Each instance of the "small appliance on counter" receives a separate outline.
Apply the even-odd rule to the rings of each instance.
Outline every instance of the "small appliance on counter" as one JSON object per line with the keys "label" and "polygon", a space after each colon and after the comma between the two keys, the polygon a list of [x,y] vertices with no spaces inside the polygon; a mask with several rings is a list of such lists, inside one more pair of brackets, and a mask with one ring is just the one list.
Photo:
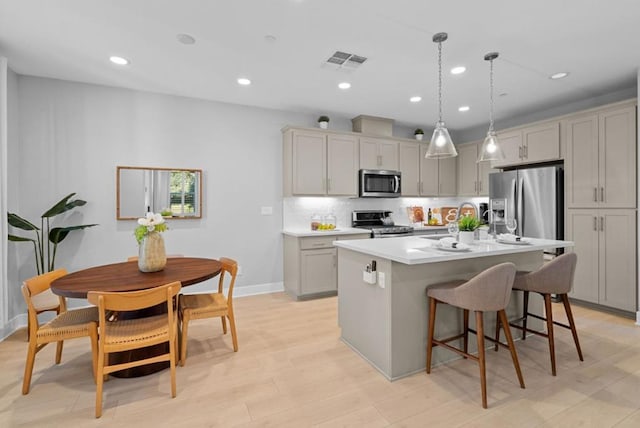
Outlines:
{"label": "small appliance on counter", "polygon": [[404,236],[409,236],[413,234],[413,227],[402,225],[395,225],[391,217],[392,212],[383,210],[361,210],[352,212],[352,227],[370,230],[372,238],[382,238]]}

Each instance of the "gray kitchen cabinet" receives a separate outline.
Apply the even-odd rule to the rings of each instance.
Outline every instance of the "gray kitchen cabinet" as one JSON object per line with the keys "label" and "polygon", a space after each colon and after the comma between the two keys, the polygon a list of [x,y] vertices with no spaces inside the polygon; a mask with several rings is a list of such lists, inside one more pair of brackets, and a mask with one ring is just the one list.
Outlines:
{"label": "gray kitchen cabinet", "polygon": [[366,169],[389,170],[398,170],[399,166],[398,159],[398,142],[390,140],[384,139],[365,137],[359,138],[360,150],[360,169]]}
{"label": "gray kitchen cabinet", "polygon": [[557,160],[561,158],[560,153],[560,121],[551,121],[518,129],[499,132],[498,137],[501,147],[505,155],[505,159],[501,161],[494,161],[491,167],[504,167],[519,164],[537,163],[541,162]]}
{"label": "gray kitchen cabinet", "polygon": [[420,146],[420,196],[456,196],[457,188],[457,162],[455,157],[440,159],[430,159],[424,158],[429,145],[425,144]]}
{"label": "gray kitchen cabinet", "polygon": [[358,196],[357,175],[359,167],[358,152],[358,140],[356,136],[303,129],[287,129],[283,134],[283,160],[284,196]]}
{"label": "gray kitchen cabinet", "polygon": [[369,239],[369,233],[358,233],[346,235],[312,236],[299,237],[287,235],[284,236],[284,288],[289,295],[298,300],[327,296],[337,294],[337,250],[333,245],[333,241],[348,239]]}
{"label": "gray kitchen cabinet", "polygon": [[636,311],[636,213],[634,209],[568,209],[566,236],[568,240],[574,241],[573,251],[578,255],[578,259],[574,281],[574,287],[570,297],[580,300],[630,312]]}
{"label": "gray kitchen cabinet", "polygon": [[565,172],[567,195],[567,207],[572,208],[634,208],[636,204],[636,112],[635,105],[623,105],[566,119],[566,149]]}
{"label": "gray kitchen cabinet", "polygon": [[457,146],[458,153],[457,164],[457,180],[458,190],[457,194],[460,196],[488,196],[489,192],[489,184],[488,180],[490,172],[497,172],[491,166],[491,162],[482,162],[478,163],[477,160],[483,141],[464,144]]}
{"label": "gray kitchen cabinet", "polygon": [[420,196],[420,143],[416,142],[399,142],[399,170],[401,173],[401,195],[407,197],[415,197]]}

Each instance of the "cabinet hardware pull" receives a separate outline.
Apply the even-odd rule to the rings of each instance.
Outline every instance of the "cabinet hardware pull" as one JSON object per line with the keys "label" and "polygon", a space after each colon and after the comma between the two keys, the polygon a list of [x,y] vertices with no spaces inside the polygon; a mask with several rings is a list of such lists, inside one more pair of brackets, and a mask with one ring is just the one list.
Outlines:
{"label": "cabinet hardware pull", "polygon": [[479,188],[480,193],[481,192],[483,191],[483,183],[481,180],[479,183],[480,190]]}
{"label": "cabinet hardware pull", "polygon": [[600,217],[600,230],[603,231],[604,231],[604,217]]}
{"label": "cabinet hardware pull", "polygon": [[600,194],[601,202],[604,202],[604,187],[601,187],[600,190]]}
{"label": "cabinet hardware pull", "polygon": [[474,192],[477,192],[478,190],[478,182],[476,181],[474,181]]}
{"label": "cabinet hardware pull", "polygon": [[594,202],[597,202],[598,200],[598,191],[597,187],[594,187]]}
{"label": "cabinet hardware pull", "polygon": [[527,159],[528,157],[528,145],[523,146],[524,148],[524,158]]}
{"label": "cabinet hardware pull", "polygon": [[327,181],[327,191],[328,193],[331,189],[331,178],[328,178]]}
{"label": "cabinet hardware pull", "polygon": [[593,230],[596,231],[598,230],[597,223],[597,217],[594,216],[593,219]]}
{"label": "cabinet hardware pull", "polygon": [[523,153],[522,146],[519,146],[519,158],[523,158],[523,154],[521,153]]}

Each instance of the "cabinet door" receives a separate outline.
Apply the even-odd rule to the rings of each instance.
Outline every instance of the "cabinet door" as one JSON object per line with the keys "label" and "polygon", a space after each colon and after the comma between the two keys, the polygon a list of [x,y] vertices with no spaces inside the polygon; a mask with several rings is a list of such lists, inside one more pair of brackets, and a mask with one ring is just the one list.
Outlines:
{"label": "cabinet door", "polygon": [[628,311],[636,312],[636,217],[635,210],[629,209],[600,209],[599,214],[600,244],[599,253],[600,264],[599,279],[599,303],[608,306]]}
{"label": "cabinet door", "polygon": [[499,143],[505,155],[505,159],[501,161],[496,161],[492,162],[492,167],[508,166],[508,165],[521,163],[522,159],[522,130],[508,132],[498,133]]}
{"label": "cabinet door", "polygon": [[378,140],[365,138],[360,138],[359,151],[359,161],[361,169],[381,169],[380,165],[381,163],[378,151]]}
{"label": "cabinet door", "polygon": [[594,114],[579,117],[567,120],[566,125],[567,135],[565,167],[566,199],[568,208],[582,208],[598,206],[599,195],[598,172],[598,116]]}
{"label": "cabinet door", "polygon": [[293,186],[292,193],[295,195],[326,195],[326,135],[322,133],[306,132],[294,132],[293,135],[292,161],[293,165]]}
{"label": "cabinet door", "polygon": [[559,122],[553,122],[522,129],[523,139],[524,160],[528,162],[534,162],[558,160],[560,157],[560,126]]}
{"label": "cabinet door", "polygon": [[426,144],[420,147],[420,196],[438,196],[439,190],[439,184],[438,159],[428,159],[424,157],[428,148]]}
{"label": "cabinet door", "polygon": [[402,196],[419,196],[419,186],[420,178],[419,174],[420,160],[420,143],[403,142],[399,144],[399,169],[401,173],[401,191]]}
{"label": "cabinet door", "polygon": [[356,137],[347,135],[329,135],[327,143],[327,194],[338,196],[357,196],[358,190],[358,140]]}
{"label": "cabinet door", "polygon": [[465,144],[457,146],[458,155],[457,159],[458,193],[459,196],[476,196],[479,191],[478,168],[479,164],[476,163],[477,157],[477,146],[476,142],[471,144]]}
{"label": "cabinet door", "polygon": [[567,212],[567,222],[566,239],[574,241],[575,245],[572,250],[577,254],[577,264],[574,279],[573,291],[570,294],[571,297],[588,302],[598,303],[599,299],[599,290],[598,283],[599,271],[598,267],[599,255],[599,220],[597,210],[587,209],[569,209]]}
{"label": "cabinet door", "polygon": [[398,170],[399,166],[398,157],[398,143],[391,141],[383,141],[379,143],[380,169],[387,170]]}
{"label": "cabinet door", "polygon": [[[482,161],[484,162],[477,163],[478,171],[478,196],[489,196],[489,173],[499,172],[499,170],[492,168],[491,162],[487,161]],[[478,146],[478,150],[480,150],[482,142]]]}
{"label": "cabinet door", "polygon": [[301,295],[331,291],[337,291],[337,276],[336,261],[337,253],[335,248],[330,249],[312,250],[305,250],[301,251]]}
{"label": "cabinet door", "polygon": [[636,145],[635,106],[623,108],[601,113],[599,120],[599,182],[600,202],[602,207],[613,208],[631,208],[636,206]]}
{"label": "cabinet door", "polygon": [[457,161],[455,157],[438,160],[438,184],[439,182],[438,193],[439,196],[456,196],[457,186]]}

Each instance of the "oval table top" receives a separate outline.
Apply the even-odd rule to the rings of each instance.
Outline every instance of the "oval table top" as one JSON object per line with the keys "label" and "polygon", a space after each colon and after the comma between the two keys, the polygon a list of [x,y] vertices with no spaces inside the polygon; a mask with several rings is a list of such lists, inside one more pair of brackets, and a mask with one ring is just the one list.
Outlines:
{"label": "oval table top", "polygon": [[214,259],[183,257],[167,258],[167,263],[164,269],[158,272],[146,273],[139,271],[137,261],[125,262],[93,267],[72,273],[57,279],[50,284],[52,292],[61,296],[73,298],[86,298],[88,291],[106,291],[117,292],[141,290],[150,288],[176,281],[180,281],[183,287],[204,281],[214,277],[220,273],[222,266],[220,262]]}

